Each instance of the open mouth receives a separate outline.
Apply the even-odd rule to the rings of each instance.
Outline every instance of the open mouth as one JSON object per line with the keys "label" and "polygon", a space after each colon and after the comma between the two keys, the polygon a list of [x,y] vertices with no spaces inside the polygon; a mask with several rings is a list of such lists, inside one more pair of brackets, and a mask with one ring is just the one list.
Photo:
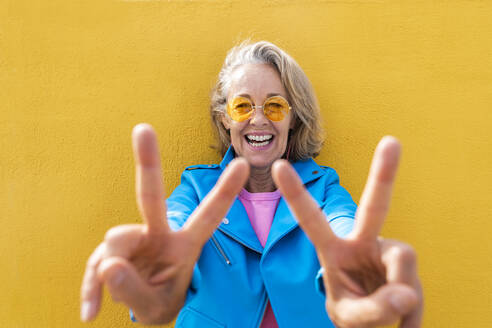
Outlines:
{"label": "open mouth", "polygon": [[254,147],[261,147],[265,146],[269,144],[273,141],[274,137],[274,136],[270,134],[265,134],[267,135],[246,135],[245,138],[250,145]]}

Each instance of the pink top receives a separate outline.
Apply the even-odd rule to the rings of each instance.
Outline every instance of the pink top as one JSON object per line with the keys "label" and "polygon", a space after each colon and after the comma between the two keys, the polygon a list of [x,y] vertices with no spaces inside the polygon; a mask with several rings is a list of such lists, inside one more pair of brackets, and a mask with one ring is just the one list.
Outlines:
{"label": "pink top", "polygon": [[[253,228],[262,246],[265,246],[272,223],[275,212],[281,196],[280,192],[277,190],[273,192],[250,193],[244,189],[238,195],[239,200],[241,201],[245,208]],[[268,300],[263,319],[260,328],[278,328],[278,325],[269,301]]]}

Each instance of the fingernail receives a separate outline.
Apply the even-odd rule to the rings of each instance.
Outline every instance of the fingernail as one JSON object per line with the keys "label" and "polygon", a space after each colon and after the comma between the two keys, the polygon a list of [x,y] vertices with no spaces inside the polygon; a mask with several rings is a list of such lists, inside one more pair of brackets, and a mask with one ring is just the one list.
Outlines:
{"label": "fingernail", "polygon": [[93,309],[93,303],[89,301],[84,301],[82,304],[81,308],[81,312],[80,317],[81,315],[81,320],[84,321],[84,322],[89,320],[91,315],[92,315]]}
{"label": "fingernail", "polygon": [[392,294],[389,299],[390,302],[396,309],[400,314],[405,314],[410,310],[413,305],[413,302],[411,298],[398,294]]}
{"label": "fingernail", "polygon": [[125,274],[123,270],[120,270],[116,272],[111,279],[111,283],[113,286],[117,286],[121,284],[125,276]]}

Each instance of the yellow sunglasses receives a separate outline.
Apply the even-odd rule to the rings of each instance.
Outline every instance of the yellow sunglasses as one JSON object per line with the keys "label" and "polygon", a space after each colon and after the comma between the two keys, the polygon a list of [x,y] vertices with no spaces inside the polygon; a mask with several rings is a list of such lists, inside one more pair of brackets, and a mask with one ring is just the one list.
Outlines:
{"label": "yellow sunglasses", "polygon": [[287,100],[281,96],[278,95],[267,98],[262,106],[257,106],[253,105],[250,99],[240,96],[234,98],[227,103],[227,112],[234,121],[241,122],[250,119],[255,109],[262,109],[265,115],[269,120],[277,122],[283,120],[291,108]]}

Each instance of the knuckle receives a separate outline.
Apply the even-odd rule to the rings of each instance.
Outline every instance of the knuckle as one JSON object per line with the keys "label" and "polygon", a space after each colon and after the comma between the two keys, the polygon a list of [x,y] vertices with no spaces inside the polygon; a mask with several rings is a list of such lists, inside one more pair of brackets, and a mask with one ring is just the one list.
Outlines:
{"label": "knuckle", "polygon": [[344,317],[342,314],[342,316],[338,315],[334,315],[330,316],[330,318],[333,322],[337,328],[361,328],[360,326],[358,327],[353,326],[349,319]]}
{"label": "knuckle", "polygon": [[[352,323],[352,318],[342,312],[342,313],[336,316],[337,327],[350,328],[356,328]],[[360,328],[362,327],[357,327]]]}
{"label": "knuckle", "polygon": [[110,249],[111,247],[120,243],[135,235],[135,233],[142,233],[144,226],[141,224],[128,224],[126,225],[121,225],[115,226],[109,229],[105,234],[104,239],[104,243],[106,244],[106,248]]}
{"label": "knuckle", "polygon": [[400,262],[404,263],[408,263],[411,264],[416,263],[417,259],[417,254],[413,247],[407,244],[401,244],[392,249],[392,254],[394,258]]}
{"label": "knuckle", "polygon": [[111,257],[109,258],[104,260],[104,265],[107,269],[111,270],[110,273],[111,276],[113,276],[117,270],[118,271],[126,270],[126,263],[123,262],[123,259],[116,257]]}
{"label": "knuckle", "polygon": [[140,224],[127,224],[125,225],[121,225],[115,226],[109,229],[106,233],[104,238],[106,242],[110,242],[114,240],[119,240],[126,237],[130,234],[134,232],[138,229],[141,229],[142,225]]}
{"label": "knuckle", "polygon": [[115,257],[109,257],[104,259],[103,259],[98,268],[98,274],[102,276],[105,280],[111,279],[119,272],[127,271],[126,270],[126,265],[121,258]]}
{"label": "knuckle", "polygon": [[327,300],[326,304],[326,308],[330,318],[337,328],[351,328],[353,327],[351,323],[352,319],[352,315],[342,308],[342,306],[338,303]]}
{"label": "knuckle", "polygon": [[109,242],[110,241],[118,237],[121,232],[121,226],[116,226],[111,228],[105,233],[104,240]]}
{"label": "knuckle", "polygon": [[87,259],[86,264],[86,269],[89,269],[94,268],[99,260],[96,256],[97,255],[93,254]]}
{"label": "knuckle", "polygon": [[88,269],[92,269],[97,266],[104,254],[105,243],[102,243],[97,247],[95,251],[91,254],[86,262],[86,268]]}

